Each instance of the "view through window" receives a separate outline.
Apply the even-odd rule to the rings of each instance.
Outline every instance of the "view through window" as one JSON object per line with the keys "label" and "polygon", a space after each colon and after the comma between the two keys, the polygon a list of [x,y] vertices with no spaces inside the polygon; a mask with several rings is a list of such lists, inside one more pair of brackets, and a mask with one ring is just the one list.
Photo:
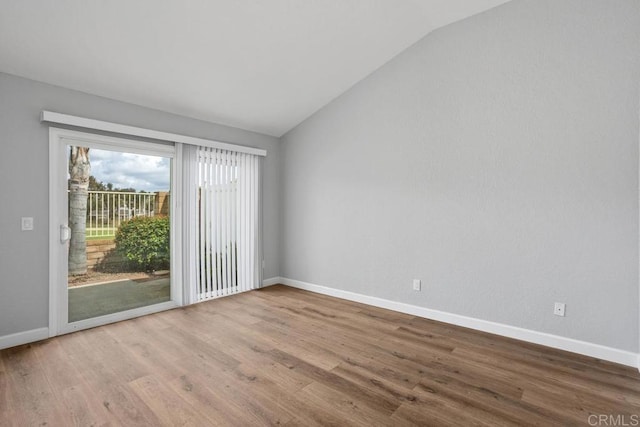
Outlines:
{"label": "view through window", "polygon": [[170,200],[171,158],[67,145],[68,161],[68,196],[70,237],[68,253],[68,321],[73,322],[159,303],[170,300]]}

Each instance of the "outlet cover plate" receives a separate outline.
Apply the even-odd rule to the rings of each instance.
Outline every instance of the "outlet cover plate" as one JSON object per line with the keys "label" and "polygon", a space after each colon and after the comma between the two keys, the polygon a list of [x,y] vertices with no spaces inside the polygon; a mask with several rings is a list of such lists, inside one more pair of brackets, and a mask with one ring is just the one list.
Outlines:
{"label": "outlet cover plate", "polygon": [[565,315],[565,305],[564,303],[556,302],[554,306],[554,313],[555,315],[564,317]]}
{"label": "outlet cover plate", "polygon": [[34,228],[34,221],[33,217],[22,217],[21,220],[21,230],[24,231],[32,231]]}

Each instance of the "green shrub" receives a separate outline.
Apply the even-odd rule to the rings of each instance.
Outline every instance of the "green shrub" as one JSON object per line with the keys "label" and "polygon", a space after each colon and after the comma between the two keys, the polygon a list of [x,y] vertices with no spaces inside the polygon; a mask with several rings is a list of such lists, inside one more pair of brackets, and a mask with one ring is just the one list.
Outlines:
{"label": "green shrub", "polygon": [[120,224],[115,236],[116,251],[130,261],[134,268],[147,271],[169,268],[170,252],[170,227],[169,218],[164,216],[156,216],[154,217],[136,217]]}

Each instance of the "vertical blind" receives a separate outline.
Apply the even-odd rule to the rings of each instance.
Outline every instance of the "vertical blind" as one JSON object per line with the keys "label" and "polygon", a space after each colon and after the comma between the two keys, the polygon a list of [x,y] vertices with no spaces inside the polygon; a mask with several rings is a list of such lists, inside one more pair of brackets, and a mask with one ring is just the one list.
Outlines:
{"label": "vertical blind", "polygon": [[196,185],[197,190],[196,203],[196,241],[197,265],[195,266],[196,300],[201,301],[245,291],[258,287],[261,282],[260,213],[260,159],[255,155],[199,146],[197,150]]}

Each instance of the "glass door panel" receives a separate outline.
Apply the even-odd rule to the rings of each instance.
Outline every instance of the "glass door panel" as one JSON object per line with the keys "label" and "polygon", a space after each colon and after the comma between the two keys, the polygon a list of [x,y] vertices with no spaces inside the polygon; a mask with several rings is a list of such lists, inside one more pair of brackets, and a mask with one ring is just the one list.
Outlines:
{"label": "glass door panel", "polygon": [[172,158],[133,153],[122,150],[67,144],[67,188],[68,224],[67,269],[68,323],[85,320],[171,301],[170,241],[171,229],[170,212]]}

